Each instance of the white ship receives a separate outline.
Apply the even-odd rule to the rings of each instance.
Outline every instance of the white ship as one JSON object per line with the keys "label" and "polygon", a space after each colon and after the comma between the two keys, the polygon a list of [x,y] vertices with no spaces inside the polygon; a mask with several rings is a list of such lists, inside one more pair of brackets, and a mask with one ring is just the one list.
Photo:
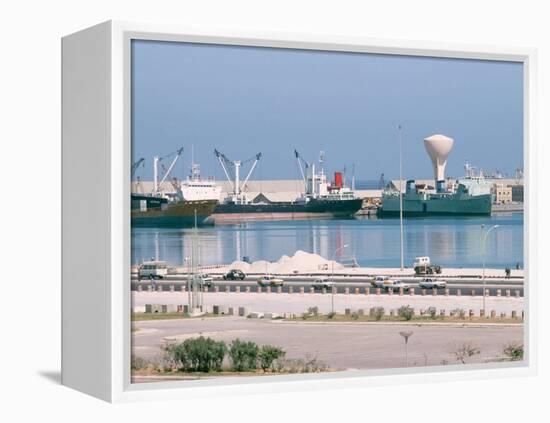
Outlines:
{"label": "white ship", "polygon": [[222,188],[215,181],[212,177],[205,179],[201,178],[200,173],[200,166],[194,162],[191,166],[191,172],[187,179],[181,183],[178,190],[181,194],[183,200],[187,201],[208,200],[213,200],[220,201]]}

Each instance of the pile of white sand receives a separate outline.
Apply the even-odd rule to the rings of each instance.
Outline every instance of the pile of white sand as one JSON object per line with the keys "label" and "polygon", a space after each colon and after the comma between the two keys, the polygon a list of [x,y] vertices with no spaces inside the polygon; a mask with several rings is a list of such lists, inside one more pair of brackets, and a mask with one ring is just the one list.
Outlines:
{"label": "pile of white sand", "polygon": [[[331,271],[332,267],[333,261],[326,259],[319,255],[298,250],[292,257],[284,255],[276,262],[270,262],[262,260],[251,263],[240,261],[233,262],[228,268],[239,269],[246,273],[267,273],[284,274],[301,273],[325,271]],[[345,267],[339,263],[334,262],[334,270],[340,270]]]}

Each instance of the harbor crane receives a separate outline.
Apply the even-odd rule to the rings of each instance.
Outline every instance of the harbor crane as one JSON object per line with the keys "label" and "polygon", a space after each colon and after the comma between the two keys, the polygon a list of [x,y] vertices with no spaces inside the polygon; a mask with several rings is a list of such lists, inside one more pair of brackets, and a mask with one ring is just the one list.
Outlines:
{"label": "harbor crane", "polygon": [[[229,159],[222,153],[215,148],[214,152],[233,190],[230,196],[231,200],[232,201],[237,204],[246,204],[247,200],[246,195],[243,191],[249,179],[262,155],[262,153],[259,153],[252,157],[244,161],[234,161]],[[242,184],[240,180],[240,168],[251,161],[252,165]]]}
{"label": "harbor crane", "polygon": [[[156,195],[158,194],[162,185],[166,180],[181,155],[183,151],[183,146],[174,152],[162,157],[156,156],[153,157],[154,184],[153,190],[153,194]],[[158,165],[161,161],[166,159],[170,157],[175,154],[175,157],[167,168],[163,168],[163,175],[161,180],[159,182]]]}

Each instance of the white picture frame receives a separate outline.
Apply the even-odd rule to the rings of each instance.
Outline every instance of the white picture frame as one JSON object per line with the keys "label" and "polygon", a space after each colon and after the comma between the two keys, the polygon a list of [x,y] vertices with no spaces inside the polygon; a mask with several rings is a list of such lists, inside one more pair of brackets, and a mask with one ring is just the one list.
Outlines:
{"label": "white picture frame", "polygon": [[[64,37],[62,41],[62,285],[62,384],[110,402],[290,391],[410,383],[432,382],[451,379],[466,380],[492,377],[533,375],[537,368],[536,345],[536,300],[537,265],[534,250],[536,232],[528,229],[536,227],[536,141],[534,137],[536,52],[531,49],[333,36],[259,32],[254,33],[111,21]],[[521,365],[509,363],[470,365],[466,371],[453,366],[373,371],[354,371],[308,375],[284,375],[265,378],[243,378],[229,377],[221,379],[132,385],[130,381],[130,66],[130,41],[140,39],[357,52],[522,62],[524,66],[524,152],[525,186],[524,256],[525,264],[525,336],[526,356]]]}

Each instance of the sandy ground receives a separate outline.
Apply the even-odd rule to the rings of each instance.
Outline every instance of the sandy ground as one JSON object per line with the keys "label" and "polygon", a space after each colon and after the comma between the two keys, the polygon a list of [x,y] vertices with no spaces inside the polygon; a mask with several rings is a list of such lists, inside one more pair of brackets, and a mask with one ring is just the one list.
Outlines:
{"label": "sandy ground", "polygon": [[[336,261],[327,259],[319,255],[299,250],[292,256],[283,255],[279,260],[272,262],[261,260],[250,263],[241,261],[236,261],[230,264],[214,266],[204,266],[203,270],[213,274],[224,274],[230,269],[239,269],[248,274],[259,274],[268,273],[284,275],[297,274],[318,274],[353,275],[379,275],[414,276],[414,270],[412,265],[402,270],[398,268],[356,267],[357,268],[347,267]],[[474,276],[481,277],[483,272],[481,268],[442,268],[441,277],[469,277]],[[502,278],[506,275],[504,269],[488,269],[484,270],[486,278]],[[523,269],[511,269],[511,277],[524,277]],[[181,274],[185,274],[189,270],[184,267],[177,267],[176,271]],[[133,271],[138,271],[136,266]]]}
{"label": "sandy ground", "polygon": [[[250,311],[280,313],[305,313],[309,307],[318,306],[321,313],[327,313],[331,311],[331,295],[327,294],[247,293],[204,293],[204,304],[207,310],[212,310],[212,305],[219,305],[231,307],[248,307]],[[346,307],[355,310],[381,306],[385,308],[388,314],[391,309],[396,309],[403,305],[409,305],[417,311],[434,306],[437,310],[444,309],[448,315],[451,309],[461,308],[468,312],[471,308],[477,315],[483,307],[483,296],[435,296],[429,295],[423,296],[393,295],[337,294],[334,297],[334,310],[338,313],[344,313]],[[135,312],[143,312],[146,304],[173,304],[177,305],[188,304],[188,293],[174,292],[160,292],[132,291],[132,307]],[[512,297],[486,297],[486,310],[488,315],[492,309],[499,315],[504,311],[508,316],[515,310],[520,317],[524,306],[524,299]]]}
{"label": "sandy ground", "polygon": [[453,353],[461,344],[470,343],[482,352],[467,362],[471,363],[491,361],[502,357],[502,350],[509,342],[523,342],[523,325],[489,325],[485,326],[435,325],[363,323],[287,322],[230,317],[222,317],[134,322],[135,331],[132,335],[132,348],[135,355],[151,358],[160,354],[160,344],[168,342],[181,341],[187,338],[202,335],[229,342],[236,338],[254,341],[259,344],[268,344],[280,346],[287,352],[287,358],[303,358],[307,355],[313,356],[336,369],[369,369],[405,367],[405,348],[403,338],[399,335],[399,331],[412,331],[408,346],[408,366],[426,366],[458,363]]}

